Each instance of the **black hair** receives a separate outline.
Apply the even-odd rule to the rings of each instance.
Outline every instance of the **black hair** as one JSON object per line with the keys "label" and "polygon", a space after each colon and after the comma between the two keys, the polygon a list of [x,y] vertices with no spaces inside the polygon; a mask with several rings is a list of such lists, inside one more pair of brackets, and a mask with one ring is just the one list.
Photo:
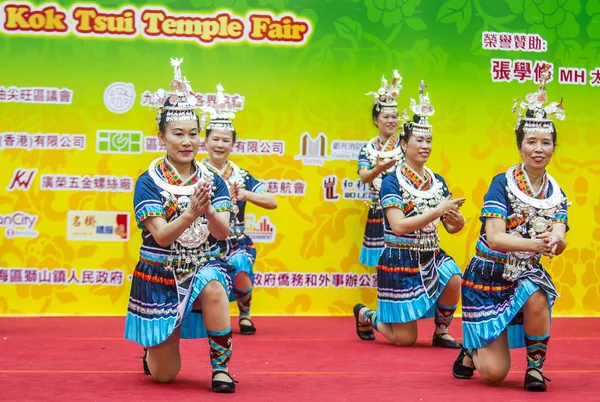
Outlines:
{"label": "black hair", "polygon": [[[235,130],[233,130],[229,132],[233,133],[232,134],[232,142],[235,143],[237,134]],[[211,134],[213,130],[211,129],[206,129],[206,138],[208,138],[210,134]],[[218,130],[216,131],[220,131],[222,130]],[[229,131],[228,129],[227,131]]]}
{"label": "black hair", "polygon": [[[527,122],[523,119],[515,129],[516,138],[516,142],[519,150],[522,146],[522,144],[525,136],[524,127]],[[551,121],[552,131],[551,133],[554,146],[555,147],[556,145],[557,133],[554,125]],[[528,109],[526,113],[526,117],[531,118],[535,117],[533,110]],[[547,116],[545,111],[543,111],[543,119]]]}
{"label": "black hair", "polygon": [[[166,124],[166,120],[167,110],[162,110],[160,120],[158,124],[159,130],[160,132],[165,133]],[[193,112],[196,117],[196,121],[198,129],[199,131],[200,129],[200,123],[197,115],[194,110],[194,112]],[[171,104],[168,98],[165,102],[164,106],[166,107],[171,106]]]}
{"label": "black hair", "polygon": [[373,124],[377,127],[378,127],[376,123],[375,122],[379,116],[379,115],[381,112],[381,108],[378,102],[373,106],[372,111],[372,116]]}

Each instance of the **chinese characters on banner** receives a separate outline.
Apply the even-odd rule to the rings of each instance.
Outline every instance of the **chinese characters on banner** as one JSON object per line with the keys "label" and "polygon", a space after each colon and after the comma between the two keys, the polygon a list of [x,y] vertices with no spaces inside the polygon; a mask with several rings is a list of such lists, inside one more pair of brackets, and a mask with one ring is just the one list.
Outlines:
{"label": "chinese characters on banner", "polygon": [[[243,155],[274,155],[283,156],[285,152],[285,141],[281,140],[274,140],[236,139],[233,148],[232,154]],[[157,136],[144,136],[144,152],[157,152],[164,153],[166,150],[164,144],[161,144]],[[207,153],[206,147],[204,138],[200,140],[198,153]]]}
{"label": "chinese characters on banner", "polygon": [[21,132],[16,133],[8,132],[0,133],[0,149],[17,149],[36,150],[40,149],[49,150],[73,150],[71,149],[84,150],[86,147],[86,136],[83,134],[55,134],[39,133],[33,134]]}
{"label": "chinese characters on banner", "polygon": [[[490,70],[492,82],[508,82],[517,81],[521,83],[528,81],[539,83],[541,70],[544,65],[550,65],[550,77],[549,81],[553,81],[556,77],[559,84],[583,85],[600,86],[600,67],[595,67],[589,71],[585,68],[560,66],[556,72],[554,64],[544,60],[530,60],[522,58],[515,59],[503,58],[492,58],[490,62]],[[482,46],[484,50],[532,52],[542,53],[548,51],[548,44],[540,35],[536,34],[508,33],[500,32],[482,32]]]}
{"label": "chinese characters on banner", "polygon": [[78,285],[98,285],[119,286],[123,285],[126,278],[124,271],[120,270],[92,269],[83,269],[79,272],[74,268],[69,269],[63,268],[55,268],[51,269],[45,268],[10,268],[0,267],[0,284],[19,284],[40,285],[44,284],[63,285],[75,284]]}
{"label": "chinese characters on banner", "polygon": [[370,288],[377,287],[377,274],[339,273],[322,272],[318,273],[294,272],[255,272],[254,286],[266,288]]}

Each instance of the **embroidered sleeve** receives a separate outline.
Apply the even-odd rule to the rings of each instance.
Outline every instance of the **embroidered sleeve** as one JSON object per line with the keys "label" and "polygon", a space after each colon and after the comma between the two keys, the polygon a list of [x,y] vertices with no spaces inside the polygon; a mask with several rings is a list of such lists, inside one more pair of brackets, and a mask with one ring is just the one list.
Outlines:
{"label": "embroidered sleeve", "polygon": [[223,212],[227,211],[232,212],[232,206],[228,189],[226,184],[223,179],[219,176],[215,174],[214,177],[214,184],[213,182],[215,188],[211,203],[214,208],[216,212]]}
{"label": "embroidered sleeve", "polygon": [[138,228],[145,229],[145,226],[141,223],[145,220],[151,217],[161,217],[166,220],[166,212],[161,199],[159,188],[154,183],[147,173],[142,175],[137,179],[134,190],[134,201],[133,199],[135,217]]}
{"label": "embroidered sleeve", "polygon": [[269,192],[267,186],[263,183],[260,182],[253,177],[250,173],[245,173],[247,174],[246,179],[246,189],[254,193],[258,193],[259,194],[264,193],[268,193]]}
{"label": "embroidered sleeve", "polygon": [[390,174],[385,177],[382,182],[380,193],[380,201],[382,208],[397,208],[404,209],[404,203],[400,191],[399,184],[397,178],[394,174]]}
{"label": "embroidered sleeve", "polygon": [[362,171],[363,170],[369,170],[373,169],[373,167],[371,163],[367,157],[366,148],[366,144],[361,150],[359,154],[358,165],[358,172]]}
{"label": "embroidered sleeve", "polygon": [[442,183],[442,193],[444,197],[448,197],[450,194],[450,192],[446,182],[445,183],[445,179],[440,175],[436,173],[434,174],[437,180]]}
{"label": "embroidered sleeve", "polygon": [[500,174],[494,178],[484,198],[484,203],[480,217],[481,221],[485,224],[485,218],[499,218],[507,221],[508,213],[508,198],[504,174]]}
{"label": "embroidered sleeve", "polygon": [[[567,215],[568,202],[566,201],[561,204],[559,209],[555,215],[553,219],[553,223],[563,223],[567,226],[566,230],[568,231],[569,230],[568,221],[568,213]],[[561,190],[562,195],[566,198],[566,194]]]}

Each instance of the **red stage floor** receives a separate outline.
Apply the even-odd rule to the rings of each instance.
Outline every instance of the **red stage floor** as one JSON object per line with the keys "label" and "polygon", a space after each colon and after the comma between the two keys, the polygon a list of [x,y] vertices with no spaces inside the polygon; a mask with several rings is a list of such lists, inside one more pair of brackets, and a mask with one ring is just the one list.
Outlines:
{"label": "red stage floor", "polygon": [[[215,395],[210,390],[210,369],[207,340],[186,340],[182,342],[182,371],[172,384],[157,384],[142,373],[141,360],[142,348],[122,338],[124,318],[108,317],[64,317],[58,318],[0,318],[0,401],[77,401],[185,401],[218,400],[273,401],[569,401],[600,401],[600,319],[554,319],[545,373],[552,381],[546,394],[531,394],[522,388],[525,363],[524,349],[513,350],[513,368],[507,379],[500,385],[490,386],[476,375],[473,380],[461,381],[453,379],[450,370],[457,351],[430,348],[430,340],[433,324],[431,320],[420,321],[420,336],[417,345],[409,348],[394,347],[377,334],[377,342],[361,342],[355,335],[353,318],[256,317],[257,335],[248,337],[234,334],[234,352],[230,370],[239,381],[236,395]],[[460,335],[460,320],[455,321],[451,332]]]}

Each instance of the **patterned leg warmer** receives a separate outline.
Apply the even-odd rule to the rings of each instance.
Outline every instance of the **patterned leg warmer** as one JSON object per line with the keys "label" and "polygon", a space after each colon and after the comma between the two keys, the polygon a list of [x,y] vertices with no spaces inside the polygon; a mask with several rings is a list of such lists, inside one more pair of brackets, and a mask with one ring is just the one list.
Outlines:
{"label": "patterned leg warmer", "polygon": [[376,330],[378,330],[377,325],[378,327],[379,320],[378,316],[377,311],[369,309],[368,309],[363,313],[363,317],[366,322],[370,322],[372,328]]}
{"label": "patterned leg warmer", "polygon": [[451,306],[447,306],[437,303],[435,311],[435,317],[434,319],[436,327],[443,330],[447,330],[453,318],[453,315],[456,309],[457,305]]}
{"label": "patterned leg warmer", "polygon": [[208,333],[210,349],[210,357],[213,370],[227,370],[228,364],[232,354],[232,334],[231,327],[229,327],[222,331],[207,331]]}
{"label": "patterned leg warmer", "polygon": [[541,370],[543,369],[543,365],[546,358],[547,349],[547,345],[550,337],[548,333],[542,336],[534,336],[525,334],[525,340],[527,351],[527,358],[528,368],[532,367]]}
{"label": "patterned leg warmer", "polygon": [[252,293],[253,287],[248,288],[250,289],[242,290],[234,288],[233,290],[236,299],[240,314],[240,318],[246,317],[250,315],[250,310],[252,298]]}

